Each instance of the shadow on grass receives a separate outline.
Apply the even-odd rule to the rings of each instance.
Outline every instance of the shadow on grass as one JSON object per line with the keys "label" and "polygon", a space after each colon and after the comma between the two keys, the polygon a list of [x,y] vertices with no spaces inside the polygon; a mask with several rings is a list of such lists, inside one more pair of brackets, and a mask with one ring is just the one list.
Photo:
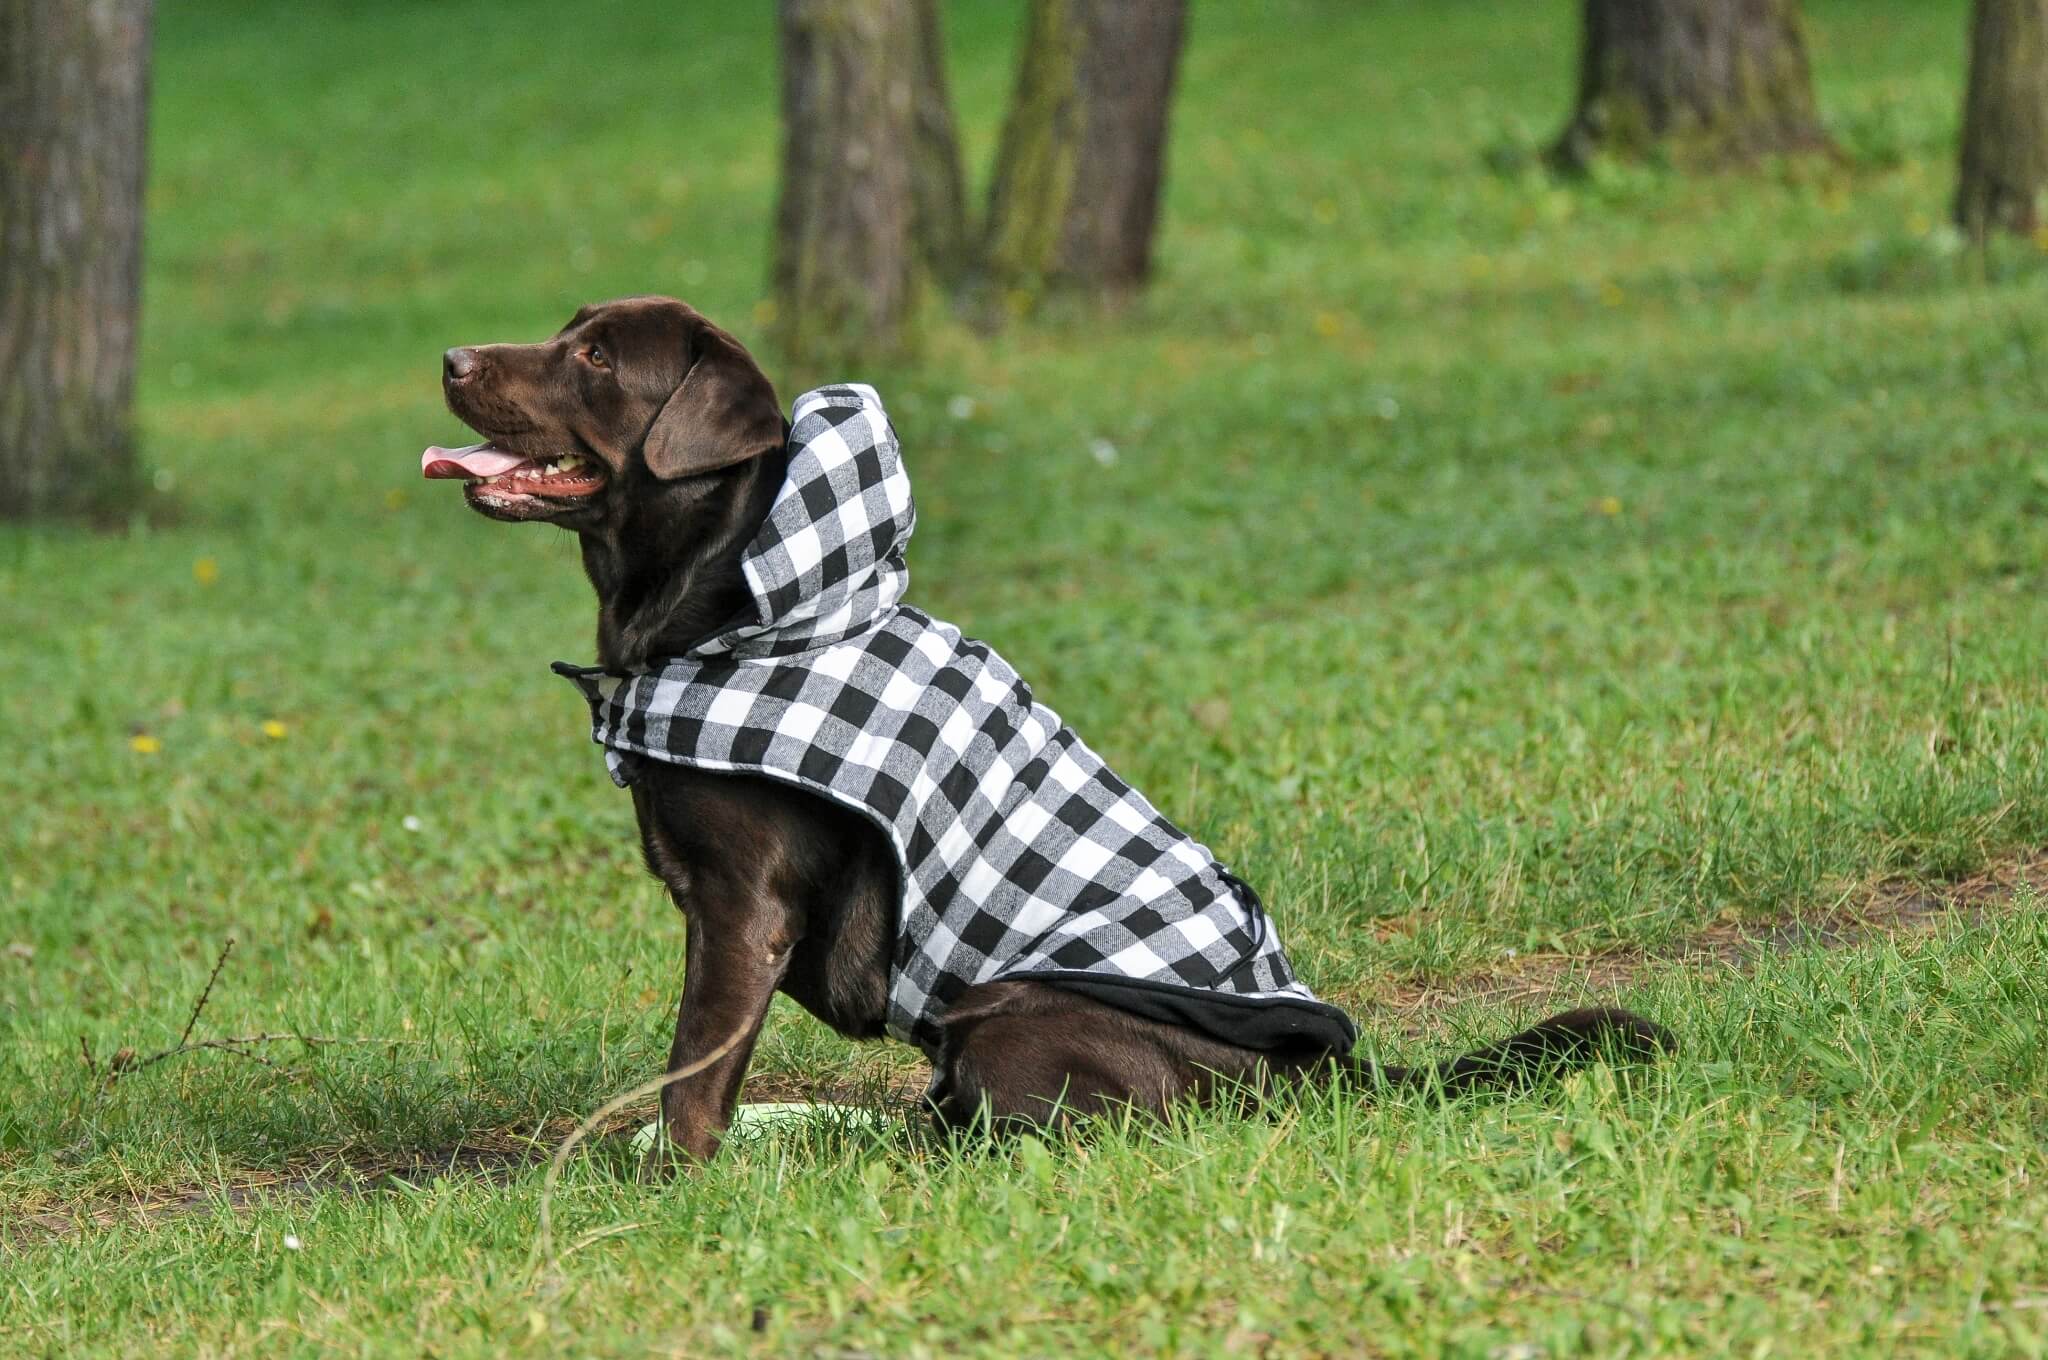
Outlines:
{"label": "shadow on grass", "polygon": [[[1763,920],[1718,924],[1660,951],[1620,950],[1589,959],[1530,955],[1510,969],[1484,972],[1439,985],[1420,985],[1368,998],[1337,998],[1359,1009],[1391,1012],[1410,1037],[1428,1037],[1444,1014],[1471,1003],[1551,1008],[1590,995],[1608,996],[1669,968],[1745,970],[1762,958],[1803,951],[1852,949],[1870,942],[1928,934],[1947,924],[1983,922],[2048,889],[2048,850],[2035,850],[1960,881],[1931,885],[1883,880],[1817,911]],[[251,1211],[280,1198],[406,1193],[449,1179],[503,1186],[544,1166],[578,1121],[564,1114],[531,1131],[481,1130],[443,1149],[402,1155],[336,1154],[267,1170],[231,1169],[218,1183],[132,1188],[124,1196],[26,1209],[0,1225],[0,1246],[11,1249],[123,1226],[147,1227],[191,1215]],[[771,1076],[750,1084],[747,1094],[756,1100],[825,1102],[871,1109],[879,1116],[877,1131],[860,1136],[917,1141],[919,1081],[854,1087]],[[630,1138],[649,1116],[646,1110],[619,1112],[589,1142],[590,1156],[614,1174],[630,1178],[638,1161]]]}

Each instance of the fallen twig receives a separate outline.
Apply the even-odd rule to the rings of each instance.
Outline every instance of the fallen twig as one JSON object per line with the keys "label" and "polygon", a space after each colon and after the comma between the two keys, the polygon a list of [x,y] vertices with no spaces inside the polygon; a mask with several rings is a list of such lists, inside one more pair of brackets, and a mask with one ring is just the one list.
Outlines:
{"label": "fallen twig", "polygon": [[[311,1048],[323,1045],[350,1044],[386,1044],[400,1041],[371,1036],[340,1037],[282,1033],[260,1033],[194,1041],[190,1038],[201,1018],[236,941],[232,935],[226,939],[206,983],[196,999],[177,1044],[138,1058],[133,1049],[125,1046],[117,1050],[106,1065],[105,1085],[110,1088],[117,1079],[187,1053],[211,1050],[225,1052],[273,1068],[278,1064],[249,1049],[262,1044],[293,1042]],[[95,1082],[100,1082],[100,1066],[85,1036],[80,1036],[81,1054]]]}
{"label": "fallen twig", "polygon": [[133,1061],[119,1070],[120,1074],[132,1073],[142,1068],[181,1054],[205,1050],[223,1051],[271,1067],[277,1066],[271,1060],[240,1045],[238,1041],[231,1039],[220,1039],[184,1044],[140,1060]]}
{"label": "fallen twig", "polygon": [[286,1042],[302,1044],[309,1048],[325,1045],[361,1044],[376,1045],[406,1042],[378,1036],[326,1036],[289,1033],[261,1033],[183,1043],[138,1059],[126,1050],[127,1056],[117,1055],[113,1065],[113,1076],[124,1075],[186,1053],[208,1050],[226,1051],[273,1066],[269,1060],[245,1050],[254,1045]]}
{"label": "fallen twig", "polygon": [[184,1047],[210,998],[211,993],[224,965],[236,942],[234,936],[227,936],[205,986],[196,1001],[176,1047]]}
{"label": "fallen twig", "polygon": [[649,1080],[613,1097],[582,1121],[559,1145],[552,1157],[544,1179],[538,1215],[538,1231],[534,1255],[535,1266],[545,1261],[551,1267],[559,1263],[553,1254],[551,1204],[562,1169],[575,1146],[600,1124],[626,1105],[662,1090],[675,1082],[696,1075],[721,1059],[740,1043],[748,1027],[743,1025],[710,1053],[693,1062]]}

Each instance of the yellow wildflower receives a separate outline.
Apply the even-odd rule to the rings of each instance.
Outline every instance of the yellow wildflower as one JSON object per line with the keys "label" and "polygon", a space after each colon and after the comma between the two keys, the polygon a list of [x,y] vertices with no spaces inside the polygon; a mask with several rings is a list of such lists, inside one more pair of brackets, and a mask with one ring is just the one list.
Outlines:
{"label": "yellow wildflower", "polygon": [[192,571],[195,581],[202,586],[210,586],[216,583],[219,577],[219,564],[213,556],[201,556],[194,561]]}
{"label": "yellow wildflower", "polygon": [[1602,496],[1594,505],[1600,514],[1609,517],[1617,516],[1622,512],[1623,506],[1619,498],[1612,495]]}
{"label": "yellow wildflower", "polygon": [[157,737],[147,734],[137,734],[131,738],[129,745],[132,751],[141,755],[153,755],[159,753],[163,746]]}
{"label": "yellow wildflower", "polygon": [[264,736],[273,740],[280,740],[286,737],[289,729],[284,722],[274,718],[265,720],[261,724],[261,730]]}

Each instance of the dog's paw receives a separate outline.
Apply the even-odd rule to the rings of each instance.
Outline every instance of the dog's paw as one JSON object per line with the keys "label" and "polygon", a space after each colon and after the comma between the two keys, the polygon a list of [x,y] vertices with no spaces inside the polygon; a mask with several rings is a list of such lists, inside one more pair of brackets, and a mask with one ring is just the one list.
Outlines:
{"label": "dog's paw", "polygon": [[656,1122],[643,1127],[633,1135],[629,1146],[640,1154],[636,1179],[645,1184],[664,1184],[680,1174],[700,1167],[716,1156],[722,1140],[715,1134],[697,1140],[702,1146],[693,1147],[690,1141],[676,1133],[675,1126]]}

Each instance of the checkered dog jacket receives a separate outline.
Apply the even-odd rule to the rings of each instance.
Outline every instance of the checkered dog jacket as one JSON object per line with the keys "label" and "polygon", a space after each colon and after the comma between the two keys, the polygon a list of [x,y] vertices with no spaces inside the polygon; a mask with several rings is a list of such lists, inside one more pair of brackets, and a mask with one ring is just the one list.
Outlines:
{"label": "checkered dog jacket", "polygon": [[629,785],[645,760],[757,775],[816,793],[869,819],[895,848],[901,898],[886,1017],[888,1031],[937,1057],[948,1003],[974,983],[1030,977],[1250,1047],[1350,1049],[1357,1035],[1349,1018],[1298,982],[1256,894],[1113,773],[991,648],[901,602],[909,580],[904,553],[916,516],[896,438],[875,391],[864,385],[837,385],[804,394],[793,410],[786,481],[741,563],[754,600],[752,612],[648,671],[624,675],[556,663],[583,690],[614,781]]}

